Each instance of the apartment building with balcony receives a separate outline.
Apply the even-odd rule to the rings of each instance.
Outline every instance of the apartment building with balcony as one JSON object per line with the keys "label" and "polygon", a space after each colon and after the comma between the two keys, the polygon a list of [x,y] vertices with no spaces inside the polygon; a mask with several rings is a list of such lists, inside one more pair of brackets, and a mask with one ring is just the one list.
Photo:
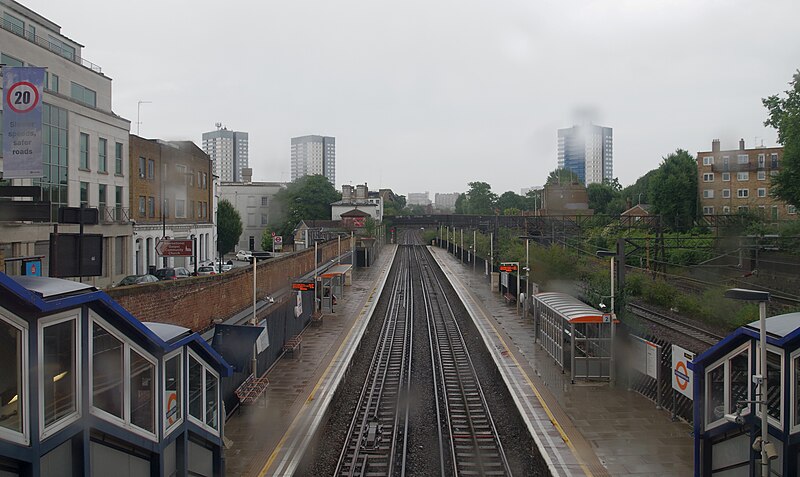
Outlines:
{"label": "apartment building with balcony", "polygon": [[[181,266],[193,269],[195,262],[205,262],[215,257],[214,236],[212,163],[208,155],[191,141],[165,141],[130,135],[130,187],[131,219],[134,223],[132,247],[132,271],[138,274],[147,273],[148,267]],[[163,258],[158,256],[155,248],[159,240],[165,238],[194,240],[195,257],[181,257]]]}
{"label": "apartment building with balcony", "polygon": [[704,215],[723,215],[747,212],[759,214],[769,220],[777,221],[797,218],[797,209],[795,205],[782,202],[770,195],[770,179],[780,171],[783,155],[783,147],[761,147],[746,149],[744,139],[739,140],[739,148],[734,150],[721,150],[720,140],[714,139],[710,151],[697,152],[698,194],[701,210]]}
{"label": "apartment building with balcony", "polygon": [[[59,207],[84,205],[99,209],[100,225],[85,226],[85,233],[103,235],[102,275],[83,279],[97,286],[106,286],[129,274],[132,233],[129,212],[128,140],[130,122],[112,112],[112,80],[104,74],[101,68],[83,57],[82,45],[61,33],[61,27],[13,0],[0,0],[0,64],[19,67],[34,66],[47,68],[42,103],[43,178],[15,179],[9,181],[14,186],[35,186],[41,189],[41,200],[50,203],[50,222],[0,222],[0,247],[6,259],[34,256],[43,256],[42,271],[47,276],[49,267],[49,236],[57,219]],[[21,274],[19,262],[9,261],[5,269],[8,274]],[[60,233],[77,233],[77,225],[63,225],[58,228]]]}

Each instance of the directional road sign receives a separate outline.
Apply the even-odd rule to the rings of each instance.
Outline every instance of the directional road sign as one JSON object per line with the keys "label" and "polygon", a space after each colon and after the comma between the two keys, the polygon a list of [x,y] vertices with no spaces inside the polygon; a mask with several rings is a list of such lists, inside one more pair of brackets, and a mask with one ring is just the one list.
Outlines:
{"label": "directional road sign", "polygon": [[161,239],[156,246],[156,253],[161,256],[173,257],[178,256],[193,256],[193,245],[192,240],[182,239],[184,240],[168,239]]}

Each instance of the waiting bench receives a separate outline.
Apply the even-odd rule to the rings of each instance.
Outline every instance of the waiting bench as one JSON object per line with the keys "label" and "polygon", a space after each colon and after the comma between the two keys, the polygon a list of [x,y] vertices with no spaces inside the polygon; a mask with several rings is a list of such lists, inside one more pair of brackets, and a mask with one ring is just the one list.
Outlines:
{"label": "waiting bench", "polygon": [[319,312],[316,312],[312,314],[311,319],[311,324],[316,327],[320,326],[323,324],[323,320],[324,314]]}
{"label": "waiting bench", "polygon": [[506,293],[503,295],[508,304],[512,304],[516,302],[516,300],[513,294],[509,293]]}
{"label": "waiting bench", "polygon": [[[235,393],[241,405],[252,404],[256,402],[265,392],[269,384],[268,378],[264,377],[257,377],[253,374],[250,374],[244,382],[236,389]],[[240,405],[239,411],[241,412],[241,407]]]}
{"label": "waiting bench", "polygon": [[283,345],[283,349],[284,353],[291,353],[291,358],[296,358],[301,354],[302,348],[302,338],[300,335],[296,335],[291,338]]}

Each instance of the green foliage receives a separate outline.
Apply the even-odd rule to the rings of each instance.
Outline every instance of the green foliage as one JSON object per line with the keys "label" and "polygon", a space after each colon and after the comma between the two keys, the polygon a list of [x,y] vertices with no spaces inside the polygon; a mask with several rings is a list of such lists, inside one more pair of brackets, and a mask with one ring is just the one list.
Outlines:
{"label": "green foliage", "polygon": [[589,208],[594,210],[595,214],[609,214],[608,207],[613,200],[619,197],[620,191],[619,183],[615,178],[614,181],[606,181],[603,183],[594,183],[587,186],[587,192],[589,204]]}
{"label": "green foliage", "polygon": [[454,206],[454,210],[455,214],[466,214],[467,200],[465,194],[460,194],[456,200]]}
{"label": "green foliage", "polygon": [[365,232],[368,237],[376,237],[377,227],[377,223],[374,218],[370,216],[366,218],[364,224]]}
{"label": "green foliage", "polygon": [[262,251],[272,251],[273,243],[273,238],[272,236],[273,230],[269,228],[265,228],[262,233],[261,240],[260,244]]}
{"label": "green foliage", "polygon": [[654,213],[662,215],[665,224],[675,230],[686,230],[692,226],[697,216],[697,171],[695,159],[685,150],[680,149],[664,158],[662,163],[649,182],[649,195]]}
{"label": "green foliage", "polygon": [[557,168],[550,172],[546,180],[546,185],[559,184],[582,184],[582,182],[579,178],[577,174],[571,170],[566,169],[562,168]]}
{"label": "green foliage", "polygon": [[662,279],[657,279],[647,284],[642,291],[642,298],[648,303],[668,309],[673,306],[676,296],[678,295],[677,290]]}
{"label": "green foliage", "polygon": [[217,215],[218,225],[218,251],[221,256],[232,251],[238,242],[243,229],[241,218],[239,213],[228,200],[223,199],[219,202]]}
{"label": "green foliage", "polygon": [[468,182],[469,188],[466,194],[462,194],[456,202],[456,213],[470,214],[475,215],[489,215],[494,214],[494,210],[498,197],[491,191],[491,187],[487,182]]}
{"label": "green foliage", "polygon": [[522,211],[518,208],[507,208],[502,210],[502,215],[511,216],[521,215]]}
{"label": "green foliage", "polygon": [[542,207],[542,190],[529,190],[524,197],[525,201],[525,206],[522,210],[535,211]]}
{"label": "green foliage", "polygon": [[281,235],[289,235],[302,220],[331,220],[331,208],[330,204],[341,199],[340,195],[323,175],[312,175],[302,177],[291,183],[276,194],[275,199],[283,211],[285,220],[280,229]]}
{"label": "green foliage", "polygon": [[782,163],[778,175],[771,178],[770,191],[772,195],[789,204],[800,205],[800,69],[793,77],[785,98],[775,95],[762,99],[763,104],[769,112],[768,117],[764,124],[775,128],[778,132],[778,142],[784,146]]}
{"label": "green foliage", "polygon": [[406,207],[406,197],[401,195],[395,195],[393,200],[389,200],[384,203],[384,217],[390,217],[394,216],[403,215],[404,208]]}
{"label": "green foliage", "polygon": [[[504,215],[519,215],[520,211],[525,209],[526,205],[526,201],[524,197],[511,191],[507,191],[500,195],[496,203],[496,207],[503,212]],[[505,210],[510,210],[514,213],[506,213]]]}

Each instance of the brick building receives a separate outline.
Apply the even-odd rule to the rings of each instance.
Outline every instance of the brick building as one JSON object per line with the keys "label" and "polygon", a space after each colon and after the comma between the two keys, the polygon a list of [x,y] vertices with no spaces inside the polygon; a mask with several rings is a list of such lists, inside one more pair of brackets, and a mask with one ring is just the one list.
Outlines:
{"label": "brick building", "polygon": [[214,242],[213,193],[211,162],[208,155],[190,141],[166,141],[142,138],[135,135],[130,135],[130,192],[131,218],[134,222],[133,269],[136,274],[145,273],[150,265],[160,268],[164,266],[177,266],[194,267],[194,260],[190,257],[159,260],[154,248],[161,237],[195,240],[197,260],[201,262],[213,259],[215,252]]}
{"label": "brick building", "polygon": [[782,161],[783,147],[764,147],[745,149],[744,139],[739,140],[739,148],[735,150],[721,150],[719,140],[712,140],[712,150],[697,152],[698,190],[701,210],[704,215],[721,215],[742,212],[755,212],[770,220],[796,219],[797,215],[796,207],[778,200],[770,195],[770,177],[778,174]]}

